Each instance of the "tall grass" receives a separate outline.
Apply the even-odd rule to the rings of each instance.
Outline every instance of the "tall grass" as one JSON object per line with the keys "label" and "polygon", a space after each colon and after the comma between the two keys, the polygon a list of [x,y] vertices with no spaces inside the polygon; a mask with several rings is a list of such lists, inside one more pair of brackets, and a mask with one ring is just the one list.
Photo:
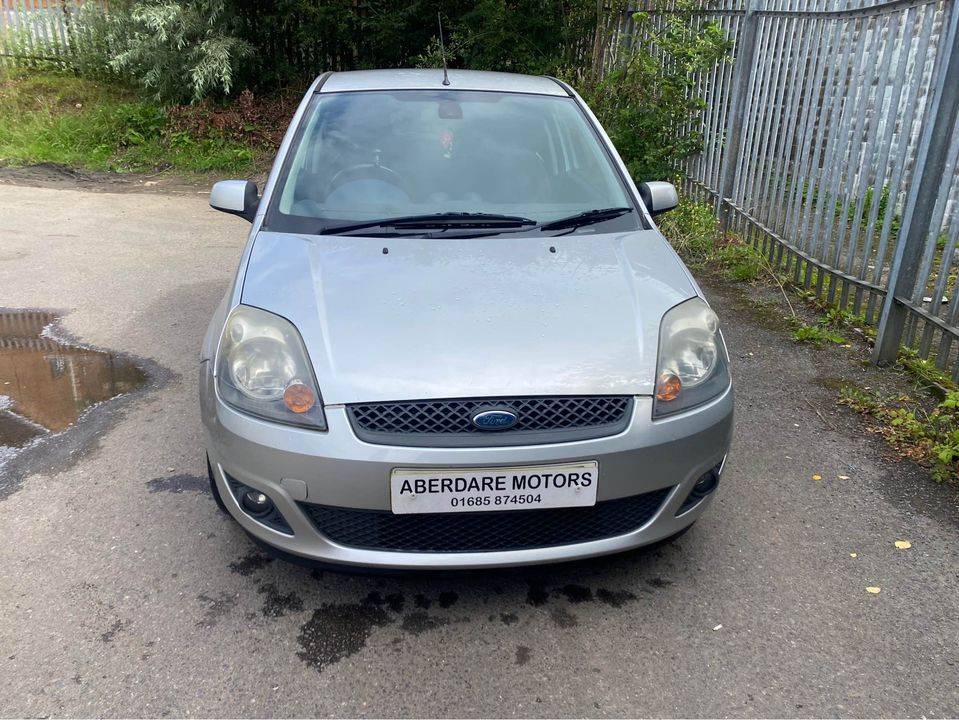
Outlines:
{"label": "tall grass", "polygon": [[132,90],[121,86],[104,84],[64,74],[0,70],[0,164],[19,165],[47,162],[100,171],[143,172],[170,170],[186,173],[226,172],[239,175],[251,173],[254,163],[254,152],[249,146],[212,134],[200,136],[172,129],[164,108],[142,99]]}

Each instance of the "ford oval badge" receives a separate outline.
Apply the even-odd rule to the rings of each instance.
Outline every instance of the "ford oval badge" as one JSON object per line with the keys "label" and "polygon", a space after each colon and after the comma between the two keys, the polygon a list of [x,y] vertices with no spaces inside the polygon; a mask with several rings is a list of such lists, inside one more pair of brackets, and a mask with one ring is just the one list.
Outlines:
{"label": "ford oval badge", "polygon": [[506,410],[486,410],[475,413],[471,419],[473,424],[478,428],[484,430],[501,430],[513,427],[518,421],[518,416],[513,412]]}

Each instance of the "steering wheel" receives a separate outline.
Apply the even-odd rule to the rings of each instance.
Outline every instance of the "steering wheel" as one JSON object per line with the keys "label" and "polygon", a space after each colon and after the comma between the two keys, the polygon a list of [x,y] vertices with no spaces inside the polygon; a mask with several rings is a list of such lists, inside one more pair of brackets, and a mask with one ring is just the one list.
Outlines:
{"label": "steering wheel", "polygon": [[409,197],[408,184],[398,173],[384,166],[376,164],[357,164],[337,172],[329,182],[326,193],[327,196],[342,185],[359,180],[380,180],[399,188]]}

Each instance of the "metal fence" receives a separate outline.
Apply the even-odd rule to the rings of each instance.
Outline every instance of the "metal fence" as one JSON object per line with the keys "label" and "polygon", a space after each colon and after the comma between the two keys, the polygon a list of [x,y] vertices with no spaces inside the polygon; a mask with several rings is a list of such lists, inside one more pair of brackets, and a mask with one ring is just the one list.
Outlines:
{"label": "metal fence", "polygon": [[[714,202],[723,225],[761,250],[772,265],[826,301],[879,325],[875,355],[877,362],[893,361],[904,344],[959,378],[959,183],[957,179],[959,87],[959,13],[953,0],[896,0],[852,7],[843,0],[733,0],[723,0],[721,5],[690,13],[690,23],[718,22],[735,43],[732,59],[697,77],[698,89],[708,105],[697,129],[705,136],[704,150],[686,163],[686,190],[693,196]],[[667,7],[650,11],[660,20],[674,10]]]}

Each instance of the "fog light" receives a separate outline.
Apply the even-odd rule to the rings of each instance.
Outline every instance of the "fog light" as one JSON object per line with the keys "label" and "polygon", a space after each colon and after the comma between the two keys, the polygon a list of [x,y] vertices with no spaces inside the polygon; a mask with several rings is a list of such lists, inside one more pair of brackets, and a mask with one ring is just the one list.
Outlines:
{"label": "fog light", "polygon": [[700,478],[694,486],[693,492],[700,496],[704,496],[713,490],[714,490],[718,482],[718,475],[714,472],[710,472]]}
{"label": "fog light", "polygon": [[259,523],[279,532],[292,536],[294,533],[286,520],[269,495],[238,481],[228,473],[224,472],[224,476],[235,500],[244,514],[254,519]]}
{"label": "fog light", "polygon": [[694,485],[689,494],[677,512],[677,516],[696,505],[702,500],[713,492],[718,486],[720,473],[724,464],[720,463],[709,471],[701,476]]}
{"label": "fog light", "polygon": [[268,514],[273,508],[273,503],[267,495],[257,490],[249,490],[242,496],[242,503],[245,510],[253,515],[259,516]]}

